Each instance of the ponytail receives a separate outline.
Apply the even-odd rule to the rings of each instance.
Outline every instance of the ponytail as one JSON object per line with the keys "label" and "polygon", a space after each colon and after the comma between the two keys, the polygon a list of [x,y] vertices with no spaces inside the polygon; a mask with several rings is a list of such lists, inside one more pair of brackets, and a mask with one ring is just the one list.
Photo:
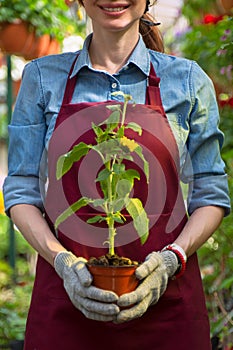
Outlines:
{"label": "ponytail", "polygon": [[[145,44],[147,48],[151,49],[152,50],[160,52],[164,52],[164,45],[162,36],[160,31],[156,25],[149,25],[143,22],[143,20],[140,20],[139,29],[140,34],[141,34]],[[150,22],[154,22],[154,18],[147,12],[141,17],[144,19]]]}

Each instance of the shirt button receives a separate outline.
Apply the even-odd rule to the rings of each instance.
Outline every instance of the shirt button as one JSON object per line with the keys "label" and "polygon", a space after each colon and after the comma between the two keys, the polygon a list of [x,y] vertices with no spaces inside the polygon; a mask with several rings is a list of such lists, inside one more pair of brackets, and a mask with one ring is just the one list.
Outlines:
{"label": "shirt button", "polygon": [[117,86],[117,83],[112,83],[112,87],[114,90]]}

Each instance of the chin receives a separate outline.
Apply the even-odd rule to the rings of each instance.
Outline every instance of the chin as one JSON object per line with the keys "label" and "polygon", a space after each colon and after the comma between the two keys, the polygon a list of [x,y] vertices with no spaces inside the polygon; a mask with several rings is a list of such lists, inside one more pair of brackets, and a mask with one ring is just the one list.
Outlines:
{"label": "chin", "polygon": [[[130,23],[125,21],[124,23],[121,19],[121,21],[118,21],[118,24],[115,20],[115,23],[109,23],[105,25],[102,27],[111,32],[124,32],[130,30],[132,28],[135,32],[135,26],[136,22],[130,22]],[[136,28],[139,32],[139,28],[137,24]]]}

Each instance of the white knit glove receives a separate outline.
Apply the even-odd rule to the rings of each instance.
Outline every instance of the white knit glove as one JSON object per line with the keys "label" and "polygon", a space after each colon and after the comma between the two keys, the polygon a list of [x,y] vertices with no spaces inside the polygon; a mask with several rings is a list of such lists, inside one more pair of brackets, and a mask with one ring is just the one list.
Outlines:
{"label": "white knit glove", "polygon": [[173,252],[167,250],[160,253],[156,252],[153,252],[147,256],[144,263],[137,268],[135,272],[136,276],[139,280],[143,280],[136,289],[136,290],[130,293],[127,293],[120,296],[117,304],[121,307],[129,307],[130,305],[134,305],[131,307],[121,311],[117,317],[116,323],[120,323],[128,321],[142,316],[146,311],[150,305],[157,303],[162,294],[164,293],[167,287],[168,278],[174,275],[178,268],[178,260],[176,254]]}
{"label": "white knit glove", "polygon": [[92,281],[92,277],[86,266],[87,260],[81,257],[77,257],[70,252],[65,251],[63,252],[59,252],[55,258],[54,265],[56,271],[63,280],[64,287],[73,305],[83,313],[89,319],[100,321],[112,321],[116,319],[116,316],[119,312],[119,308],[114,302],[118,301],[118,297],[114,292],[102,290],[91,285]]}

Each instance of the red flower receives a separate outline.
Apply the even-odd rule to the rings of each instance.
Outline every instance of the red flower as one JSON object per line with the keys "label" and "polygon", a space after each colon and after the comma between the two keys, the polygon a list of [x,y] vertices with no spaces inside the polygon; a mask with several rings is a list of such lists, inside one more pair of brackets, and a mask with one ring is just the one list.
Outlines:
{"label": "red flower", "polygon": [[233,97],[230,98],[226,100],[220,100],[219,103],[221,107],[223,107],[227,105],[233,108]]}
{"label": "red flower", "polygon": [[70,7],[74,2],[74,0],[64,0],[67,6]]}
{"label": "red flower", "polygon": [[228,106],[229,104],[232,108],[233,106],[233,97],[231,97],[228,101]]}
{"label": "red flower", "polygon": [[215,16],[211,14],[207,14],[204,16],[203,23],[206,24],[215,24],[222,20],[223,18],[222,14],[221,16]]}

